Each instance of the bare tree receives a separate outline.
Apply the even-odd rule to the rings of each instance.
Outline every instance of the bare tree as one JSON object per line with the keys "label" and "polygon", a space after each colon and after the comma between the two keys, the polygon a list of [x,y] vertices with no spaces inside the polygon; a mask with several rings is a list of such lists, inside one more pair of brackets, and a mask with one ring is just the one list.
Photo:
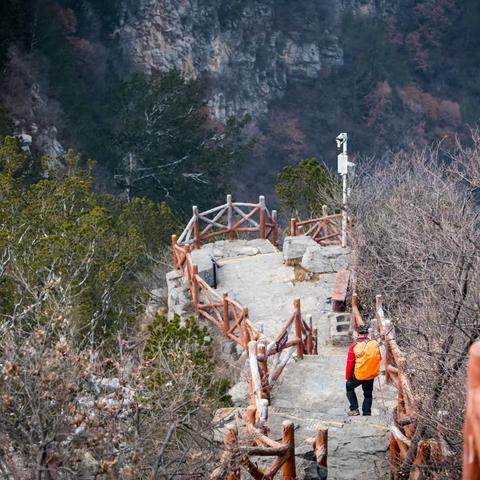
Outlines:
{"label": "bare tree", "polygon": [[387,302],[388,312],[396,327],[398,340],[408,359],[407,365],[412,382],[418,413],[415,432],[409,452],[400,469],[402,478],[409,478],[418,445],[425,439],[437,439],[442,449],[441,459],[430,458],[430,465],[421,469],[422,478],[459,478],[461,468],[462,428],[465,396],[464,391],[467,353],[470,346],[480,335],[480,229],[478,196],[479,192],[480,138],[478,132],[473,132],[470,147],[457,144],[457,149],[447,154],[438,147],[398,154],[385,164],[361,173],[353,200],[356,223],[353,236],[356,260],[357,288],[365,300],[374,298],[376,293],[381,293]]}

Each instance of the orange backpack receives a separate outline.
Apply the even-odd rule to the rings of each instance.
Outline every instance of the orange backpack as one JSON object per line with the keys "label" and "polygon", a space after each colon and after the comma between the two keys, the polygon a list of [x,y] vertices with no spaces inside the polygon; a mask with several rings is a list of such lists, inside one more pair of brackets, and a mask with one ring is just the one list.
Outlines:
{"label": "orange backpack", "polygon": [[355,362],[354,375],[357,380],[370,380],[379,375],[380,371],[381,354],[379,345],[376,340],[368,340],[357,343],[353,349],[355,356]]}

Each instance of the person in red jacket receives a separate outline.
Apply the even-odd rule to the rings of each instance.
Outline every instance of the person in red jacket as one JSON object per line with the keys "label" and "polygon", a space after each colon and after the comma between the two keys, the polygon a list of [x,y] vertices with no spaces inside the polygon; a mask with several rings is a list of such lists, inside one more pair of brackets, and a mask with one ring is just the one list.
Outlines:
{"label": "person in red jacket", "polygon": [[362,412],[363,416],[370,416],[373,398],[372,394],[373,390],[374,379],[368,380],[357,380],[354,375],[355,363],[355,357],[354,348],[358,342],[369,340],[368,333],[368,326],[362,325],[357,328],[359,336],[350,346],[348,352],[346,366],[346,394],[350,405],[349,416],[356,416],[360,415],[357,397],[354,389],[361,385],[364,393],[364,400],[362,406]]}

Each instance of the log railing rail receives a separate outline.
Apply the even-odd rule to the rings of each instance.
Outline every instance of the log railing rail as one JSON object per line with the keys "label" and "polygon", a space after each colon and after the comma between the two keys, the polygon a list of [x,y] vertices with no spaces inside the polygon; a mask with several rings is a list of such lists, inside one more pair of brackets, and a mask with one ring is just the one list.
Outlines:
{"label": "log railing rail", "polygon": [[[291,218],[290,231],[290,235],[295,236],[304,235],[308,236],[321,245],[336,245],[341,244],[341,239],[342,235],[341,230],[342,213],[329,215],[327,206],[322,206],[322,216],[315,218],[301,221],[295,218]],[[348,224],[351,229],[351,222],[350,218]]]}
{"label": "log railing rail", "polygon": [[468,368],[467,393],[467,399],[464,424],[464,445],[463,468],[463,480],[480,480],[480,341],[476,341],[471,347],[470,350]]}
{"label": "log railing rail", "polygon": [[202,243],[217,237],[224,237],[232,241],[237,234],[258,232],[259,238],[264,239],[270,239],[274,245],[278,246],[278,223],[276,210],[270,212],[265,203],[265,196],[260,196],[257,203],[233,202],[229,193],[225,204],[218,206],[206,211],[200,212],[197,206],[192,207],[193,214],[177,241],[179,245],[192,245],[194,249],[199,249]]}

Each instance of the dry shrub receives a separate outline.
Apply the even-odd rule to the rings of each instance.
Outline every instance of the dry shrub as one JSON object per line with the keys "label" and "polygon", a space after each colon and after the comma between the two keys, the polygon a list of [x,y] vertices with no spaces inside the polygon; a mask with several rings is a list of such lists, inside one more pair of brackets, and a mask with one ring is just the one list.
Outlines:
{"label": "dry shrub", "polygon": [[395,324],[399,343],[404,350],[418,408],[417,426],[408,457],[401,469],[407,479],[416,447],[423,439],[437,439],[442,445],[447,457],[423,469],[423,478],[458,478],[461,470],[462,429],[465,394],[464,390],[467,353],[470,346],[480,336],[480,224],[479,220],[480,166],[480,138],[478,132],[473,132],[470,147],[459,145],[449,155],[435,147],[396,155],[390,162],[362,174],[353,197],[356,223],[353,239],[356,257],[357,288],[366,301],[374,298],[375,293],[383,294],[388,308],[388,314]]}
{"label": "dry shrub", "polygon": [[60,326],[53,322],[40,322],[34,327],[19,322],[4,324],[0,353],[0,469],[6,478],[18,480],[37,479],[58,480],[76,478],[88,479],[111,478],[133,479],[206,478],[217,453],[212,440],[211,417],[215,402],[206,398],[209,385],[198,384],[197,376],[205,373],[197,371],[189,356],[178,354],[167,356],[161,351],[145,360],[142,350],[132,339],[119,338],[115,345],[108,348],[88,348],[72,335],[65,321]]}

